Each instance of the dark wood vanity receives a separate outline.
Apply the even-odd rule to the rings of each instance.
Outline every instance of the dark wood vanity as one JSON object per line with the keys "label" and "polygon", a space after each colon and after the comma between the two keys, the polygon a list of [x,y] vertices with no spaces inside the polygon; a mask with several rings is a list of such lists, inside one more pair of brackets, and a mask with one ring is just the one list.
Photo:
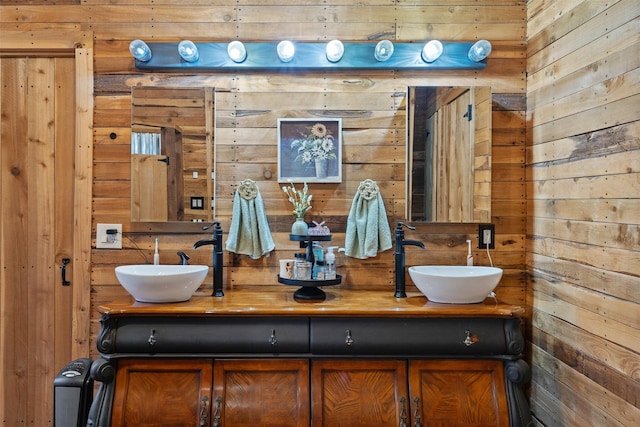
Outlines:
{"label": "dark wood vanity", "polygon": [[487,300],[481,304],[460,305],[434,304],[418,293],[397,300],[390,292],[328,290],[326,301],[296,301],[289,289],[279,287],[256,291],[246,290],[229,291],[225,297],[194,296],[189,302],[170,304],[150,304],[134,302],[116,302],[101,307],[101,329],[97,344],[101,357],[92,367],[92,376],[102,383],[91,410],[89,425],[120,426],[130,425],[197,426],[429,426],[527,426],[531,419],[522,387],[529,379],[529,366],[520,358],[525,347],[521,329],[522,308]]}

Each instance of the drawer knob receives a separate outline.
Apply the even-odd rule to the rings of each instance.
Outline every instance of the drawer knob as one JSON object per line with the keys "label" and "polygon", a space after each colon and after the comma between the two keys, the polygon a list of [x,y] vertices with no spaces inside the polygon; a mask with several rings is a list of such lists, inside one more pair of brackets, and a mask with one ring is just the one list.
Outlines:
{"label": "drawer knob", "polygon": [[347,346],[351,346],[353,343],[354,342],[351,335],[351,331],[349,330],[350,329],[346,330],[346,335],[345,342]]}
{"label": "drawer knob", "polygon": [[148,342],[150,346],[154,346],[157,341],[155,337],[155,329],[151,329],[149,339],[148,337]]}
{"label": "drawer knob", "polygon": [[272,345],[276,345],[278,341],[276,337],[276,333],[275,329],[271,329],[271,334],[269,339],[269,343]]}
{"label": "drawer knob", "polygon": [[479,341],[477,337],[475,336],[471,336],[471,334],[469,330],[466,330],[465,332],[466,336],[463,342],[467,347],[468,347]]}

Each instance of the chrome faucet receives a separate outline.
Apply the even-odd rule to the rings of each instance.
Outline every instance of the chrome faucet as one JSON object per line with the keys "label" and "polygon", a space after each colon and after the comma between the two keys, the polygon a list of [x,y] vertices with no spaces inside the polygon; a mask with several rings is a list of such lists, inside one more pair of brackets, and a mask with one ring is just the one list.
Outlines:
{"label": "chrome faucet", "polygon": [[415,230],[415,227],[410,226],[402,222],[398,222],[395,231],[395,292],[394,296],[397,298],[402,298],[406,297],[405,284],[405,246],[418,246],[425,250],[425,246],[422,242],[415,240],[405,240],[403,226],[411,230]]}
{"label": "chrome faucet", "polygon": [[220,297],[224,296],[223,289],[223,262],[222,229],[220,223],[217,221],[207,226],[203,227],[203,230],[207,230],[213,226],[213,235],[212,239],[199,240],[194,244],[193,249],[196,249],[202,246],[209,245],[214,245],[213,256],[213,291],[212,296]]}

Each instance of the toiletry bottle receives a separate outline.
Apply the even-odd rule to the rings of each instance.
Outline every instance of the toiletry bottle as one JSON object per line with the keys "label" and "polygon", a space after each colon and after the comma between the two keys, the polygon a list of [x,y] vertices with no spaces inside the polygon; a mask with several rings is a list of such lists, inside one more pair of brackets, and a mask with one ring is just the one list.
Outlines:
{"label": "toiletry bottle", "polygon": [[296,253],[295,256],[296,260],[294,270],[294,279],[299,280],[311,280],[312,263],[306,260],[306,254],[302,253]]}
{"label": "toiletry bottle", "polygon": [[155,240],[155,251],[153,261],[154,259],[154,265],[159,265],[160,263],[160,261],[158,249],[159,240],[157,237]]}
{"label": "toiletry bottle", "polygon": [[322,262],[324,261],[323,254],[323,248],[319,243],[314,241],[313,243],[313,247],[314,263],[312,274],[312,279],[317,279],[318,267],[318,262]]}
{"label": "toiletry bottle", "polygon": [[335,256],[333,250],[339,247],[336,246],[332,246],[327,248],[327,252],[325,256],[325,280],[332,280],[336,279]]}
{"label": "toiletry bottle", "polygon": [[467,264],[467,266],[473,266],[473,258],[471,250],[471,240],[466,240],[466,241],[468,245]]}
{"label": "toiletry bottle", "polygon": [[316,261],[315,274],[314,280],[325,280],[325,266],[324,261]]}

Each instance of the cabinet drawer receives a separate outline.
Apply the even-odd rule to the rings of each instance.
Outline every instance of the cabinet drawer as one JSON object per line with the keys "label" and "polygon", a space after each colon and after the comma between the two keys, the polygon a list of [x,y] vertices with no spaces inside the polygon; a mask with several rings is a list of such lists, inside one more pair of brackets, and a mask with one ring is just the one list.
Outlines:
{"label": "cabinet drawer", "polygon": [[309,322],[307,318],[221,317],[175,317],[130,317],[118,319],[115,329],[115,344],[108,353],[143,353],[150,354],[165,353],[180,354],[189,353],[200,354],[204,353],[211,354],[246,353],[258,354],[303,353],[309,352]]}
{"label": "cabinet drawer", "polygon": [[514,354],[508,349],[509,345],[505,332],[505,320],[498,318],[383,318],[312,318],[310,326],[311,340],[311,353],[321,355],[418,355],[422,356],[437,355],[485,355]]}

